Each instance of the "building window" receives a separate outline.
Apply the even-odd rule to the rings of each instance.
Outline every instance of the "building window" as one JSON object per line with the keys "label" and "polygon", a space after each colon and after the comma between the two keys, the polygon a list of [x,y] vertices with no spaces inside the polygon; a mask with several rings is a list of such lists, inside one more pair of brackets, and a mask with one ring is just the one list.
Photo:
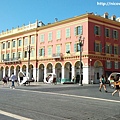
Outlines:
{"label": "building window", "polygon": [[26,38],[24,38],[24,46],[27,46],[28,44],[28,39]]}
{"label": "building window", "polygon": [[117,55],[118,55],[118,46],[114,46],[114,54]]}
{"label": "building window", "polygon": [[15,53],[12,53],[12,58],[15,58]]}
{"label": "building window", "polygon": [[113,30],[113,37],[114,39],[118,39],[118,31],[117,30]]}
{"label": "building window", "polygon": [[83,33],[83,26],[79,26],[75,27],[75,35],[82,35]]}
{"label": "building window", "polygon": [[2,44],[2,49],[5,49],[5,43]]}
{"label": "building window", "polygon": [[24,54],[24,58],[27,58],[27,51],[25,51]]}
{"label": "building window", "polygon": [[56,38],[58,39],[61,39],[61,31],[59,29],[56,33],[56,37],[57,36]]}
{"label": "building window", "polygon": [[111,69],[112,67],[112,62],[110,61],[106,61],[106,67],[107,69]]}
{"label": "building window", "polygon": [[48,56],[51,56],[52,54],[52,46],[49,46],[48,49]]}
{"label": "building window", "polygon": [[70,53],[70,43],[67,43],[66,46],[66,53]]}
{"label": "building window", "polygon": [[52,41],[52,32],[51,32],[49,33],[48,34],[48,41]]}
{"label": "building window", "polygon": [[100,43],[95,43],[95,52],[102,52],[102,44]]}
{"label": "building window", "polygon": [[39,56],[44,56],[45,55],[45,51],[44,48],[40,48],[42,49],[39,49]]}
{"label": "building window", "polygon": [[40,42],[44,42],[44,34],[43,34],[41,35],[40,36]]}
{"label": "building window", "polygon": [[115,61],[114,64],[115,69],[118,69],[119,67],[119,63]]}
{"label": "building window", "polygon": [[105,46],[106,50],[105,48],[105,53],[110,54],[112,54],[112,46],[111,45],[107,45]]}
{"label": "building window", "polygon": [[29,43],[34,44],[35,42],[35,37],[33,36],[31,36],[31,42]]}
{"label": "building window", "polygon": [[9,60],[9,54],[10,56],[9,52],[6,56],[7,60]]}
{"label": "building window", "polygon": [[61,45],[57,45],[56,48],[56,52],[58,55],[61,51]]}
{"label": "building window", "polygon": [[2,60],[6,59],[5,58],[5,54],[2,54]]}
{"label": "building window", "polygon": [[19,39],[18,42],[18,46],[22,46],[22,40]]}
{"label": "building window", "polygon": [[79,43],[75,43],[77,44],[74,44],[74,52],[79,52],[80,51],[80,47]]}
{"label": "building window", "polygon": [[7,48],[10,48],[10,42],[7,42]]}
{"label": "building window", "polygon": [[105,29],[105,37],[110,37],[110,29],[106,28]]}
{"label": "building window", "polygon": [[16,41],[14,40],[12,41],[13,45],[11,46],[15,47],[16,43]]}
{"label": "building window", "polygon": [[21,52],[18,52],[18,58],[22,58],[22,56]]}
{"label": "building window", "polygon": [[31,51],[31,57],[34,57],[34,54],[35,50],[33,48]]}
{"label": "building window", "polygon": [[95,35],[100,35],[100,27],[98,26],[96,26],[95,25],[94,30]]}
{"label": "building window", "polygon": [[70,28],[67,28],[66,31],[66,38],[69,38],[70,36]]}

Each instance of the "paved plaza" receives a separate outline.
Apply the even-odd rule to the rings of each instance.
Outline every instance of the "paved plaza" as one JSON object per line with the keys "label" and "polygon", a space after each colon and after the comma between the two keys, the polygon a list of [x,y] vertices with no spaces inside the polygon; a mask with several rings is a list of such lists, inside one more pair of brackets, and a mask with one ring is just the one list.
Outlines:
{"label": "paved plaza", "polygon": [[6,120],[6,118],[9,120],[18,120],[16,119],[25,120],[88,120],[86,119],[93,120],[118,120],[120,117],[120,97],[118,97],[118,93],[116,93],[114,97],[110,94],[115,90],[112,87],[111,89],[107,83],[107,87],[108,93],[104,92],[104,90],[101,91],[103,92],[99,92],[98,87],[99,89],[99,84],[92,84],[80,86],[77,84],[60,84],[54,85],[50,84],[46,84],[38,82],[31,83],[31,85],[23,86],[25,85],[19,86],[16,83],[16,89],[10,89],[11,82],[7,84],[9,85],[5,85],[3,86],[1,82],[0,85],[0,95],[4,97],[0,97],[0,116],[2,120]]}

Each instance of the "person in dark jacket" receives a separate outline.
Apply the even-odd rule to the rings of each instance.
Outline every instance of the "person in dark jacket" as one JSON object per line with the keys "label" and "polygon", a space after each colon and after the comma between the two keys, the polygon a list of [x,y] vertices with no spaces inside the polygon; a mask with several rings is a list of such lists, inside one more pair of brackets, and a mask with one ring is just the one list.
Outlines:
{"label": "person in dark jacket", "polygon": [[8,75],[4,75],[6,76],[2,79],[3,81],[3,85],[7,84],[7,83],[9,79]]}
{"label": "person in dark jacket", "polygon": [[120,79],[118,75],[116,75],[116,79],[114,81],[114,85],[115,89],[113,93],[112,94],[113,97],[115,93],[118,92],[119,92],[119,97],[120,95],[120,84],[119,83]]}

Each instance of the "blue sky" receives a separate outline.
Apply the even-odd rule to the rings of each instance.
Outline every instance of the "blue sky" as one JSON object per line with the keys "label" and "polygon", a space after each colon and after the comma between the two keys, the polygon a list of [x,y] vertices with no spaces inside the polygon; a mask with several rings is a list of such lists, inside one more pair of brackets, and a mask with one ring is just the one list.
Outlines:
{"label": "blue sky", "polygon": [[[55,18],[58,18],[58,20],[62,20],[76,16],[83,14],[84,14],[87,12],[93,12],[97,14],[102,15],[106,12],[110,13],[109,14],[109,16],[116,15],[116,17],[120,17],[120,5],[110,5],[112,3],[120,3],[120,0],[0,0],[0,32],[1,34],[2,30],[6,31],[6,29],[12,29],[12,27],[16,28],[18,26],[22,26],[23,24],[28,25],[30,21],[32,23],[33,23],[37,20],[36,19],[43,21],[45,24],[49,23],[53,23],[55,20]],[[99,5],[97,4],[101,2],[107,4],[105,5]],[[109,3],[109,6],[108,4]]]}

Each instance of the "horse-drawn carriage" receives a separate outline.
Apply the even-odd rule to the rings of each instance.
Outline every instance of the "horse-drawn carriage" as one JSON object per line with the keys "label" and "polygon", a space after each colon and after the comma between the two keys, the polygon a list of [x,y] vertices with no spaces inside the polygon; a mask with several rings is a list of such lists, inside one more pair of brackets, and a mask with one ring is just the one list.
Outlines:
{"label": "horse-drawn carriage", "polygon": [[28,84],[30,85],[30,82],[34,82],[34,79],[29,79],[28,75],[27,77],[25,73],[20,71],[18,74],[18,81],[20,85],[25,84],[25,85]]}

